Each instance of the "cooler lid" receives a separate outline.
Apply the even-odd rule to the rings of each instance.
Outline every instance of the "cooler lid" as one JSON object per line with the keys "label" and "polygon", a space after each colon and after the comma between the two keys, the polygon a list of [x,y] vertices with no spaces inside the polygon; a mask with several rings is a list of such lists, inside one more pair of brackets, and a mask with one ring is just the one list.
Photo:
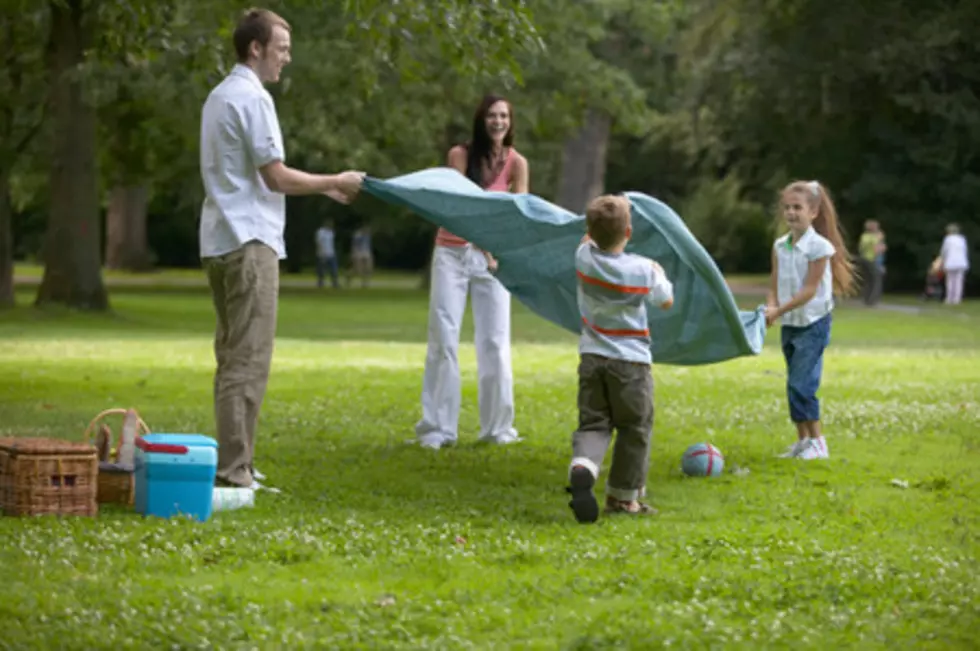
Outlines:
{"label": "cooler lid", "polygon": [[151,446],[170,446],[193,447],[202,447],[217,448],[217,441],[213,438],[198,434],[183,434],[155,432],[139,437],[144,441]]}

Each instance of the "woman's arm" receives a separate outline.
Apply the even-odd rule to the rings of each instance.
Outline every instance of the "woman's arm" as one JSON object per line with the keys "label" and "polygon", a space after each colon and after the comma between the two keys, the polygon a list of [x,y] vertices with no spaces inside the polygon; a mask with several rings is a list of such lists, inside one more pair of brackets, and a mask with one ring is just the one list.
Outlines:
{"label": "woman's arm", "polygon": [[512,171],[512,188],[514,193],[529,193],[529,168],[527,160],[521,155],[515,152],[515,159]]}
{"label": "woman's arm", "polygon": [[466,149],[462,146],[457,145],[450,149],[447,156],[447,165],[455,169],[465,176],[466,175],[467,159],[467,154]]}

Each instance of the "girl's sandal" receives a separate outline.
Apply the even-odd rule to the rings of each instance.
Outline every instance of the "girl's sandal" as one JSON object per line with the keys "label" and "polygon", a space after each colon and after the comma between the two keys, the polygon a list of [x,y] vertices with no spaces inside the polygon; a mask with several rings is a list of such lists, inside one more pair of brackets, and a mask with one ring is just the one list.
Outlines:
{"label": "girl's sandal", "polygon": [[655,515],[658,513],[657,509],[647,504],[637,500],[627,501],[615,499],[616,498],[607,497],[605,508],[605,513],[610,514],[649,515]]}

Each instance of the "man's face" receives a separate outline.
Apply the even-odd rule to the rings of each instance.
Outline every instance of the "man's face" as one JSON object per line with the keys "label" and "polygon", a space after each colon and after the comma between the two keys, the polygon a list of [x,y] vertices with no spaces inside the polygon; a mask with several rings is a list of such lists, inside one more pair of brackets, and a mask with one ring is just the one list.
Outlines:
{"label": "man's face", "polygon": [[291,42],[290,32],[281,26],[275,25],[269,42],[264,48],[253,42],[253,50],[256,55],[256,72],[261,81],[265,83],[273,83],[279,81],[282,69],[290,62]]}

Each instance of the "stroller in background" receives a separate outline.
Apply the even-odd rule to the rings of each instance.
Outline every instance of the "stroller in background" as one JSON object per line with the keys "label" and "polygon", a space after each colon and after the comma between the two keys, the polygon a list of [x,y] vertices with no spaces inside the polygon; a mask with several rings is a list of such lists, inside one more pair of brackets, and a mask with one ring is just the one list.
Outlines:
{"label": "stroller in background", "polygon": [[937,257],[930,266],[926,278],[926,283],[924,292],[921,297],[924,302],[933,299],[943,301],[945,297],[945,280],[941,257]]}

